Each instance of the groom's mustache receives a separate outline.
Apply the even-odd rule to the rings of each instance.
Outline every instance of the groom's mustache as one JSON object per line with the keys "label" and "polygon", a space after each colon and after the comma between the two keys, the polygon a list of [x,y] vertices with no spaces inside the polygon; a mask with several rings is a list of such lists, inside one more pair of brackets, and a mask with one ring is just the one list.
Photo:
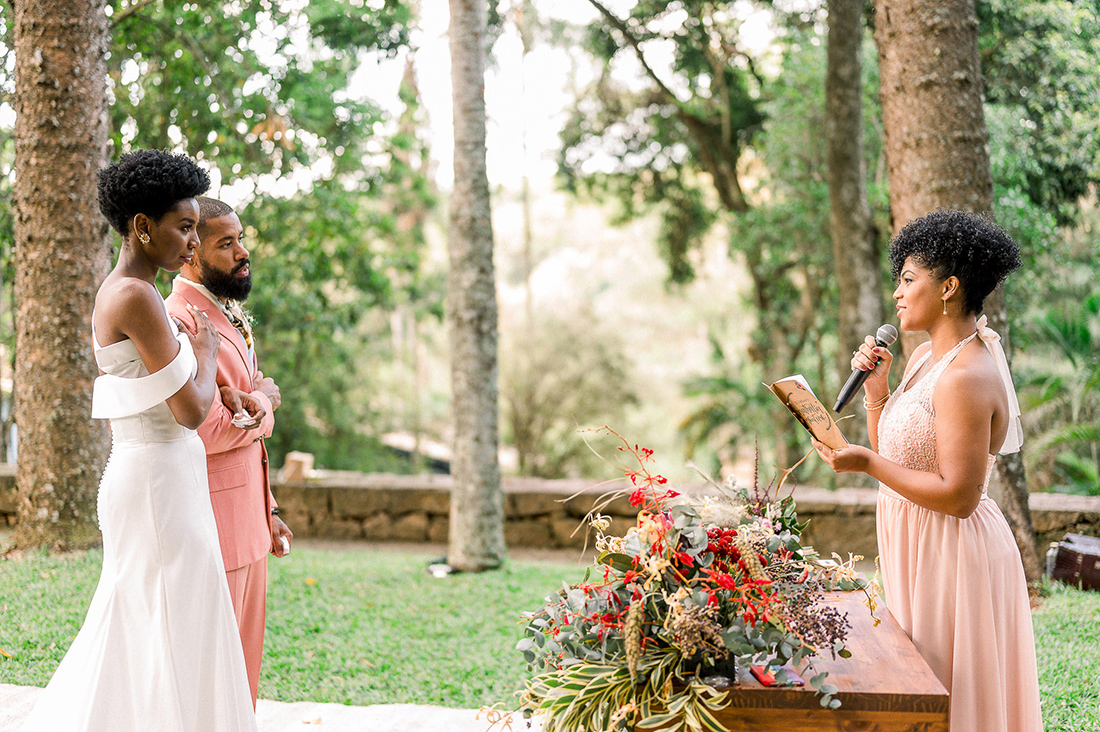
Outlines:
{"label": "groom's mustache", "polygon": [[232,274],[235,274],[245,267],[250,265],[250,259],[245,259],[233,268],[231,271]]}

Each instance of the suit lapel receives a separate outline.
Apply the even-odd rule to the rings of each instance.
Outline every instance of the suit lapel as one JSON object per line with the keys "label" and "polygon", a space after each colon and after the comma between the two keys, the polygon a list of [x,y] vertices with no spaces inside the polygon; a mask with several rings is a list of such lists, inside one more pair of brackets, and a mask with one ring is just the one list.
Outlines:
{"label": "suit lapel", "polygon": [[181,283],[175,287],[188,303],[205,314],[222,337],[223,341],[227,341],[233,345],[245,366],[245,370],[250,376],[254,373],[247,346],[242,335],[230,322],[222,310],[203,294],[186,283]]}

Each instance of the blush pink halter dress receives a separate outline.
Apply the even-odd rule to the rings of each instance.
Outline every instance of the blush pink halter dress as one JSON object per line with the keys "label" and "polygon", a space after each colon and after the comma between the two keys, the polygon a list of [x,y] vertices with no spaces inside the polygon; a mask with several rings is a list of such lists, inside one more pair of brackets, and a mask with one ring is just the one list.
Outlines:
{"label": "blush pink halter dress", "polygon": [[[971,516],[962,519],[921,507],[880,483],[877,510],[878,543],[887,606],[950,694],[950,727],[953,732],[1042,732],[1035,649],[1027,587],[1020,555],[1007,521],[987,491],[995,456],[989,455],[980,503]],[[1005,360],[996,335],[981,319],[978,332],[960,342],[910,388],[911,378],[931,355],[931,351],[911,368],[884,408],[879,424],[878,452],[886,458],[910,469],[939,473],[933,395],[940,376],[958,353],[978,335],[1001,367]],[[1014,418],[1010,436],[1018,450],[1018,427]],[[1014,390],[1009,401],[1015,406]],[[1006,388],[1012,390],[1009,376]]]}

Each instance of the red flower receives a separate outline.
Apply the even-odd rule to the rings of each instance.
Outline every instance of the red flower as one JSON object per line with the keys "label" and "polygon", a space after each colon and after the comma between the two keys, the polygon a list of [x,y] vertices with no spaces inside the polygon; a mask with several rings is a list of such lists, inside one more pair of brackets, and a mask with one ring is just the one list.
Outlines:
{"label": "red flower", "polygon": [[608,624],[617,624],[622,620],[619,614],[608,613],[604,617],[604,622]]}
{"label": "red flower", "polygon": [[694,558],[689,554],[685,552],[677,552],[676,555],[677,560],[683,564],[690,566],[690,565],[694,564]]}
{"label": "red flower", "polygon": [[624,575],[623,579],[624,583],[628,584],[636,580],[640,573],[636,571],[632,570],[628,570]]}
{"label": "red flower", "polygon": [[645,488],[643,487],[637,489],[630,495],[629,502],[631,506],[640,506],[645,500]]}
{"label": "red flower", "polygon": [[720,587],[732,591],[739,589],[736,581],[732,575],[722,572],[717,572],[708,569],[703,571]]}

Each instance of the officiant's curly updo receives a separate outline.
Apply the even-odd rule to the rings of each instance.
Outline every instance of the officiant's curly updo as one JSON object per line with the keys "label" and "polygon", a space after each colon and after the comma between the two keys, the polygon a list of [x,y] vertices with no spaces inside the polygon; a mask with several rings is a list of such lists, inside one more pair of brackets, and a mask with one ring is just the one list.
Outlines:
{"label": "officiant's curly updo", "polygon": [[136,150],[121,156],[117,162],[99,171],[97,177],[99,207],[104,216],[115,230],[123,237],[127,236],[130,222],[138,212],[158,221],[179,201],[201,195],[210,188],[209,175],[187,155],[163,150]]}
{"label": "officiant's curly updo", "polygon": [[915,263],[930,270],[935,278],[941,281],[951,276],[957,277],[961,284],[965,312],[972,314],[980,313],[985,299],[1005,278],[1021,264],[1019,247],[996,223],[977,214],[948,209],[940,209],[908,222],[892,241],[889,253],[893,277],[896,281],[907,258],[912,258]]}

